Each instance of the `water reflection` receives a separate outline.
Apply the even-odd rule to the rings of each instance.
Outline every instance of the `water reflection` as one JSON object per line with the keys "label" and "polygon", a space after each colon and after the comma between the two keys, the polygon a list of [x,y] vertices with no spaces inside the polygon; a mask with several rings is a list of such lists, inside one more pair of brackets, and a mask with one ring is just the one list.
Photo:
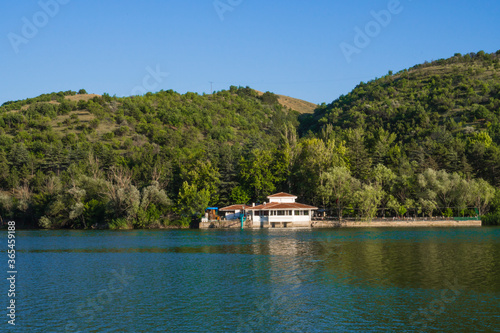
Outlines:
{"label": "water reflection", "polygon": [[92,298],[110,278],[110,270],[124,267],[135,279],[117,303],[104,309],[100,317],[90,323],[81,320],[77,323],[83,331],[179,331],[203,332],[226,331],[282,332],[287,331],[307,332],[326,331],[352,332],[359,331],[414,331],[421,328],[420,317],[409,318],[420,308],[425,309],[456,281],[461,294],[452,302],[447,303],[442,312],[426,322],[430,331],[487,331],[499,326],[500,282],[500,229],[488,228],[468,229],[418,229],[242,230],[136,231],[123,232],[19,231],[19,255],[21,296],[19,312],[28,331],[42,331],[49,322],[53,331],[64,331],[64,324],[78,316],[77,305],[88,298]]}
{"label": "water reflection", "polygon": [[[118,233],[102,232],[96,234],[80,232],[63,233],[28,233],[31,238],[30,243],[19,249],[19,253],[114,253],[119,254],[138,253],[221,254],[234,254],[260,256],[268,256],[269,276],[264,277],[271,282],[301,282],[310,273],[319,274],[325,282],[363,283],[406,288],[444,288],[443,281],[458,277],[468,289],[500,292],[500,281],[495,275],[499,270],[499,240],[481,229],[470,229],[469,241],[464,241],[465,230],[449,231],[455,234],[447,237],[428,237],[428,230],[408,230],[388,231],[372,229],[360,231],[328,230],[314,231],[302,230],[238,231],[201,231],[197,233],[133,232]],[[499,229],[491,229],[497,235]]]}

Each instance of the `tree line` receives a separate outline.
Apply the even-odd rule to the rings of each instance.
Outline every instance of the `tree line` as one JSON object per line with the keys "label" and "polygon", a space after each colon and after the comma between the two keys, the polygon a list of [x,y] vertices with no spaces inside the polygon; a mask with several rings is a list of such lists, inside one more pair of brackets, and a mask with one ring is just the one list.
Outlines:
{"label": "tree line", "polygon": [[180,94],[171,90],[124,98],[107,95],[91,97],[84,90],[47,94],[25,100],[4,103],[0,108],[0,220],[14,219],[29,227],[54,228],[139,228],[187,226],[209,206],[221,207],[237,203],[263,202],[267,195],[280,191],[295,193],[300,201],[321,207],[336,217],[355,217],[369,220],[378,216],[485,216],[482,220],[495,224],[500,214],[500,139],[498,123],[500,115],[500,86],[498,74],[498,53],[489,55],[480,52],[425,64],[359,85],[349,94],[317,108],[314,114],[302,115],[279,104],[277,96],[269,92],[261,94],[248,87],[234,87],[209,95],[192,93]]}

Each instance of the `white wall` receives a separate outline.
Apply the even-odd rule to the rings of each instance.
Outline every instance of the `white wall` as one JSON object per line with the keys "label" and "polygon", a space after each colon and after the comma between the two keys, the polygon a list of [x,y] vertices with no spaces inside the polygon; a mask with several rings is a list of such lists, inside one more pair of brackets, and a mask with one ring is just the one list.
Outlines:
{"label": "white wall", "polygon": [[225,214],[225,218],[228,220],[232,220],[241,218],[240,217],[241,212],[240,210],[236,210],[233,214],[233,212],[226,212]]}
{"label": "white wall", "polygon": [[295,203],[296,198],[294,197],[276,197],[274,198],[269,198],[269,202],[286,203]]}
{"label": "white wall", "polygon": [[253,215],[253,227],[261,227],[263,223],[264,227],[265,226],[272,222],[293,222],[294,225],[305,226],[309,226],[311,219],[311,215],[298,215],[278,216],[257,216]]}

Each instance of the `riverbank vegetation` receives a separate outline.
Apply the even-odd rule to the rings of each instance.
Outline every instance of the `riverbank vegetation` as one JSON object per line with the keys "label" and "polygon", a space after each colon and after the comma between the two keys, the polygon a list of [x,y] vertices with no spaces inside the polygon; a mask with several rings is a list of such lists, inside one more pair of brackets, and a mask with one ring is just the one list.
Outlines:
{"label": "riverbank vegetation", "polygon": [[355,216],[368,220],[376,216],[472,216],[490,214],[487,221],[497,221],[500,209],[500,52],[490,54],[480,52],[424,64],[359,85],[350,93],[328,104],[319,105],[313,114],[301,114],[280,104],[277,95],[269,92],[261,94],[249,88],[235,87],[209,95],[191,93],[179,94],[171,90],[124,98],[88,94],[83,90],[47,94],[25,100],[4,103],[0,109],[0,220],[14,219],[28,227],[55,228],[140,228],[186,226],[208,206],[224,206],[235,203],[263,202],[269,194],[281,191],[297,194],[301,201],[321,207],[334,216]]}

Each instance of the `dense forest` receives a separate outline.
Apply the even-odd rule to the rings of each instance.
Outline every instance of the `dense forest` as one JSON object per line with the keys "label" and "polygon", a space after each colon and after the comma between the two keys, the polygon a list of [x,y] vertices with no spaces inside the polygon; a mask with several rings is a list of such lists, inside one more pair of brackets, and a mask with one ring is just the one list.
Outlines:
{"label": "dense forest", "polygon": [[269,194],[279,191],[295,193],[301,202],[317,205],[337,217],[351,216],[369,220],[377,216],[482,216],[487,223],[496,224],[500,217],[500,51],[490,55],[481,51],[423,64],[358,85],[352,92],[328,104],[319,105],[313,113],[302,114],[281,104],[278,96],[269,92],[262,94],[248,87],[234,87],[208,95],[192,93],[180,94],[171,90],[124,98],[87,94],[85,90],[53,93],[23,100],[4,103],[0,108],[0,222],[13,219],[28,227],[53,228],[139,228],[187,226],[201,215],[207,206],[224,206],[235,203],[263,202]]}

